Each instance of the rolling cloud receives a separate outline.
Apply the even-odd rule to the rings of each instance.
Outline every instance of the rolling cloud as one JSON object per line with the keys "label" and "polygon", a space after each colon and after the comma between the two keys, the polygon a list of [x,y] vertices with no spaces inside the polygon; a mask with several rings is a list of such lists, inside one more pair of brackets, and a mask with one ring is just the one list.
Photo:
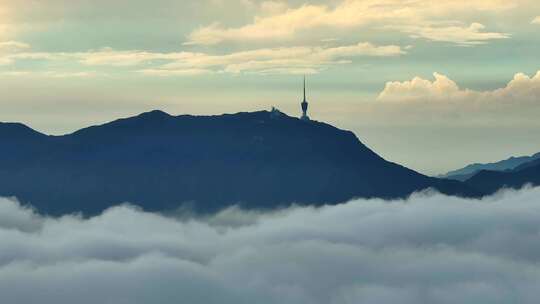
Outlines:
{"label": "rolling cloud", "polygon": [[88,219],[72,216],[57,218],[43,217],[9,199],[0,199],[0,292],[5,303],[322,303],[536,303],[540,293],[537,287],[540,282],[540,226],[538,222],[540,215],[540,188],[504,192],[482,200],[468,200],[431,193],[419,193],[404,201],[358,200],[341,205],[318,208],[292,208],[271,213],[246,212],[232,208],[210,218],[181,219],[146,213],[126,205],[110,209],[100,216]]}

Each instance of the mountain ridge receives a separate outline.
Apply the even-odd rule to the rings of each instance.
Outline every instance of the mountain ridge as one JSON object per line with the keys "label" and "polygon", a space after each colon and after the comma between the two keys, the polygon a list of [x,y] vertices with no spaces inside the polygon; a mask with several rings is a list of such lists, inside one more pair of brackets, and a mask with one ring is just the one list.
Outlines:
{"label": "mountain ridge", "polygon": [[40,137],[26,146],[20,146],[20,155],[13,160],[0,159],[0,166],[5,168],[0,174],[0,196],[14,196],[48,214],[63,214],[77,212],[96,214],[116,204],[129,202],[149,211],[173,210],[187,204],[192,206],[196,212],[209,213],[234,205],[250,209],[268,209],[294,204],[309,205],[336,204],[358,197],[400,198],[427,188],[434,188],[446,194],[472,196],[480,196],[479,192],[460,182],[431,178],[400,165],[387,161],[363,144],[354,133],[322,122],[301,120],[297,118],[266,111],[246,112],[210,116],[172,115],[156,110],[94,126],[87,127],[66,135]]}
{"label": "mountain ridge", "polygon": [[465,181],[472,177],[481,171],[504,171],[517,169],[521,166],[533,161],[540,159],[540,152],[530,156],[511,157],[497,162],[487,163],[476,163],[468,165],[460,169],[454,170],[442,175],[438,176],[440,178],[455,179],[453,180]]}
{"label": "mountain ridge", "polygon": [[519,170],[503,171],[494,171],[482,170],[465,182],[467,184],[487,194],[492,194],[502,189],[508,188],[513,189],[519,189],[527,185],[537,186],[540,185],[540,163],[533,161],[534,165],[531,165]]}

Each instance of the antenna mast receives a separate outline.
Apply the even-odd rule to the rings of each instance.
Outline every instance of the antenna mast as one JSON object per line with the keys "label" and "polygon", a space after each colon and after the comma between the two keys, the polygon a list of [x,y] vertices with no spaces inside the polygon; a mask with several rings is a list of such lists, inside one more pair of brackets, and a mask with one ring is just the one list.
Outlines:
{"label": "antenna mast", "polygon": [[303,88],[304,93],[304,97],[303,99],[305,103],[306,99],[306,78],[304,74],[303,80],[304,84],[303,86],[304,90]]}

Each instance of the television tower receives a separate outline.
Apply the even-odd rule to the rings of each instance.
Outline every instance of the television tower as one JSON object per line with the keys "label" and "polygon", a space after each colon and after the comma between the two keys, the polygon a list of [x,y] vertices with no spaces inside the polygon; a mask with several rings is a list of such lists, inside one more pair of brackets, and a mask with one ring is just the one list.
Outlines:
{"label": "television tower", "polygon": [[306,78],[304,74],[303,91],[303,101],[301,104],[302,114],[301,119],[307,121],[311,120],[307,114],[308,110],[308,105],[309,105],[306,99]]}

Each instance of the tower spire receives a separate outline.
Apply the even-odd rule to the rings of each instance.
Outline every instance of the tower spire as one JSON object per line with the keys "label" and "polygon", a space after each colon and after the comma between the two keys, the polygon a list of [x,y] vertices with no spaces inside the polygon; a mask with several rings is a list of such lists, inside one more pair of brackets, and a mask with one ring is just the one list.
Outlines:
{"label": "tower spire", "polygon": [[301,119],[304,120],[308,121],[309,119],[308,114],[307,116],[308,107],[308,103],[306,99],[306,78],[304,74],[303,81],[303,88],[304,98],[302,104],[301,102],[302,114]]}
{"label": "tower spire", "polygon": [[304,96],[303,101],[306,102],[306,77],[304,74],[303,81],[303,90]]}

